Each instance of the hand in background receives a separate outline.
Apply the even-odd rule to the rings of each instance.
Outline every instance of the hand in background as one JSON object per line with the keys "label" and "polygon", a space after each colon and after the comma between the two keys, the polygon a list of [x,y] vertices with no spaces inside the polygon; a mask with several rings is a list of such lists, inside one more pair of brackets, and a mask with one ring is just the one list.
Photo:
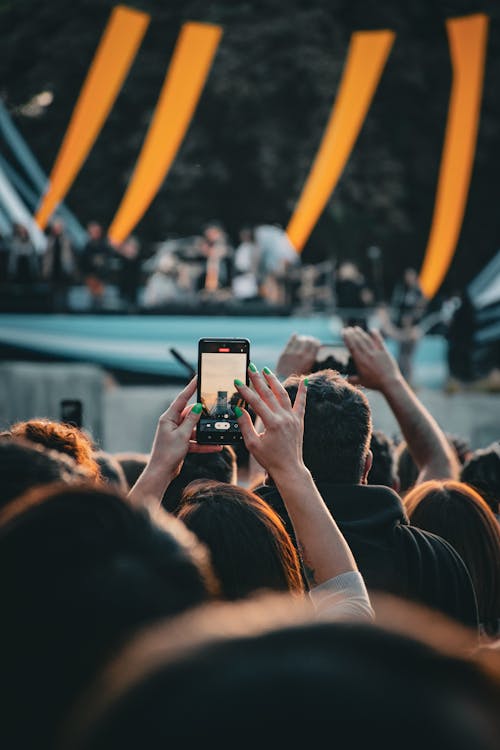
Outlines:
{"label": "hand in background", "polygon": [[293,334],[288,341],[277,362],[276,371],[279,378],[284,379],[292,374],[309,374],[312,370],[320,345],[320,341],[315,338],[310,336]]}
{"label": "hand in background", "polygon": [[368,333],[357,327],[349,327],[344,329],[342,333],[343,339],[351,355],[356,367],[357,375],[349,377],[349,382],[383,392],[389,385],[402,377],[399,367],[387,348],[379,332],[375,331]]}

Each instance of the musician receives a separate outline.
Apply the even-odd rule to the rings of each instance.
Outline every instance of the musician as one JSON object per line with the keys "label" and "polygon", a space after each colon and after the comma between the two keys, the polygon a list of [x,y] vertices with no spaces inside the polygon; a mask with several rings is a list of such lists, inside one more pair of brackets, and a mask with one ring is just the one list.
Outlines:
{"label": "musician", "polygon": [[208,292],[215,292],[222,288],[229,287],[231,283],[233,270],[233,249],[228,241],[227,235],[222,225],[217,222],[213,221],[205,225],[201,245],[201,250],[206,259],[206,270],[202,284],[202,288]]}
{"label": "musician", "polygon": [[386,332],[398,343],[397,360],[401,371],[407,382],[412,383],[413,375],[413,363],[417,344],[423,334],[419,324],[423,318],[427,305],[427,301],[421,288],[417,272],[412,268],[406,268],[402,280],[396,284],[391,301],[391,308],[392,314],[391,318],[386,320]]}

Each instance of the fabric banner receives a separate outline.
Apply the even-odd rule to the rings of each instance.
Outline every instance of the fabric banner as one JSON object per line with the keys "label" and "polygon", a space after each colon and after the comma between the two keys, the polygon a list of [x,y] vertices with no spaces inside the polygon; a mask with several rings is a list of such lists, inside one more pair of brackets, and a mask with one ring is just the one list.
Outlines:
{"label": "fabric banner", "polygon": [[123,6],[116,6],[113,10],[81,91],[70,122],[50,176],[49,186],[37,213],[36,219],[40,228],[44,229],[57,206],[67,193],[89,153],[116,99],[136,55],[150,19],[149,15]]}
{"label": "fabric banner", "polygon": [[156,195],[172,164],[183,140],[193,115],[210,69],[222,34],[222,28],[216,25],[201,23],[186,23],[182,27],[149,129],[135,167],[133,175],[109,230],[109,240],[116,245],[129,235],[140,220]]}
{"label": "fabric banner", "polygon": [[449,19],[446,24],[452,63],[453,77],[444,144],[433,217],[428,243],[420,277],[423,293],[431,299],[441,286],[453,258],[461,230],[471,178],[476,146],[482,96],[489,18],[482,13],[461,18]]}
{"label": "fabric banner", "polygon": [[365,119],[396,35],[390,30],[376,31],[356,32],[352,35],[345,67],[337,96],[318,151],[296,207],[286,230],[290,240],[298,252],[302,251],[322,212],[340,178]]}

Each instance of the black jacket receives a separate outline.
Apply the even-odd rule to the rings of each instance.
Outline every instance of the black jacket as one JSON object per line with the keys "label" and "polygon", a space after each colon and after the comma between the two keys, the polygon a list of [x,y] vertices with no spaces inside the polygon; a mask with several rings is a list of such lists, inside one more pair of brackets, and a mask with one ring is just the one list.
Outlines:
{"label": "black jacket", "polygon": [[[478,627],[478,616],[475,594],[469,573],[461,558],[451,545],[440,537],[410,525],[400,498],[393,490],[383,486],[341,485],[318,482],[317,486],[332,515],[346,538],[369,590],[377,590],[390,593],[425,604],[446,614],[469,626]],[[293,528],[280,495],[274,486],[262,486],[255,491],[280,515],[293,540]]]}

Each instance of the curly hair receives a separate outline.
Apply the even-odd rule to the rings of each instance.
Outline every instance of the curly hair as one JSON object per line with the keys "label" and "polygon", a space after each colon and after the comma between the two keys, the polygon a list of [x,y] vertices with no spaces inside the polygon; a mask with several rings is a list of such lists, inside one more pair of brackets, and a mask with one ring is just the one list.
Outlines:
{"label": "curly hair", "polygon": [[9,432],[12,437],[26,440],[30,442],[39,444],[47,448],[70,456],[78,465],[83,467],[90,476],[99,481],[101,477],[99,465],[93,456],[94,447],[89,437],[81,430],[73,426],[59,422],[46,419],[32,419],[26,421],[18,422],[12,425]]}

